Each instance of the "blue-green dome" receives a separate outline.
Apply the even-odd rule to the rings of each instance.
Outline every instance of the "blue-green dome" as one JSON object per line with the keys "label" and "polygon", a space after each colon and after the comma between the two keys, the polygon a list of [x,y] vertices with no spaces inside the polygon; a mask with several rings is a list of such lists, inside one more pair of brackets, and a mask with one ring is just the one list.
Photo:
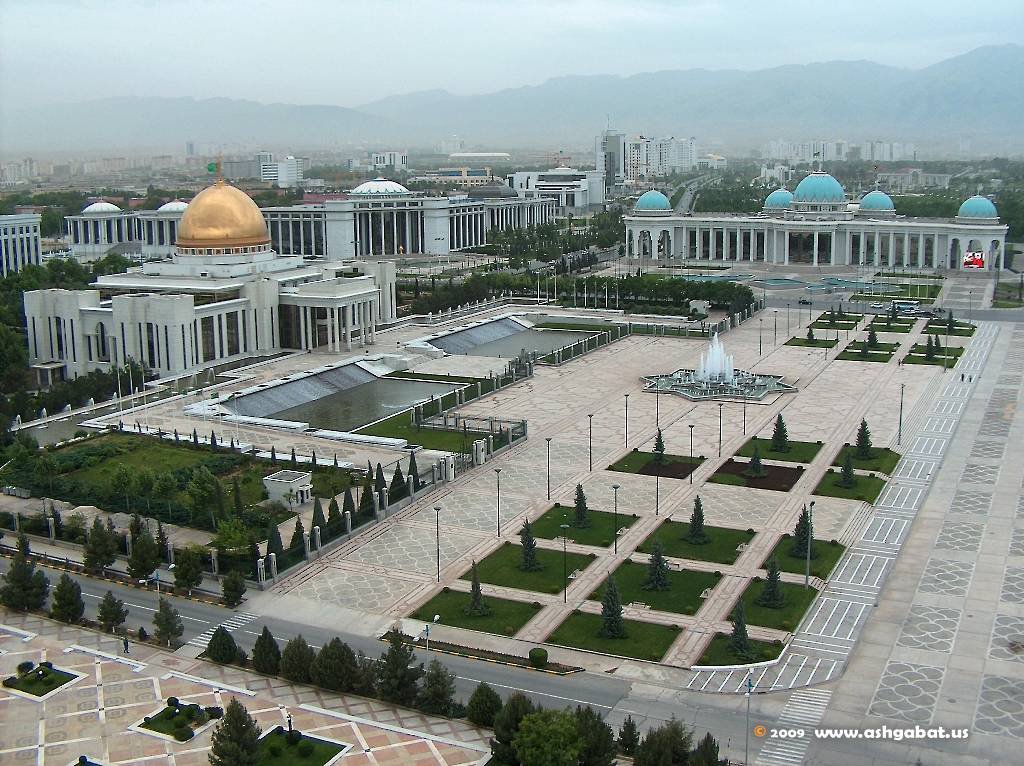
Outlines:
{"label": "blue-green dome", "polygon": [[997,218],[998,214],[995,205],[986,197],[979,195],[975,195],[963,202],[959,209],[958,217],[965,218]]}
{"label": "blue-green dome", "polygon": [[874,190],[865,195],[860,201],[859,206],[859,210],[864,211],[894,211],[894,204],[891,198],[885,193],[878,190]]}
{"label": "blue-green dome", "polygon": [[763,207],[766,209],[782,209],[789,208],[793,200],[794,194],[785,188],[780,188],[771,192],[765,200]]}
{"label": "blue-green dome", "polygon": [[794,201],[802,203],[842,204],[846,202],[845,191],[839,182],[831,175],[820,171],[816,171],[805,177],[797,186],[794,195]]}
{"label": "blue-green dome", "polygon": [[671,205],[670,201],[662,192],[655,190],[649,190],[639,197],[635,205],[634,209],[638,211],[650,211],[671,210]]}

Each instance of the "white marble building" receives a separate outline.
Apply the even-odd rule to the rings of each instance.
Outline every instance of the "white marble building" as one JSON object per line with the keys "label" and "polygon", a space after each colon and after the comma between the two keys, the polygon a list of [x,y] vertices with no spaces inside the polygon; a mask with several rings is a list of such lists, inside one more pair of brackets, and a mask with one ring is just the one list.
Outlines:
{"label": "white marble building", "polygon": [[325,349],[337,352],[373,343],[377,324],[395,319],[395,271],[393,263],[337,260],[310,263],[300,256],[281,256],[272,249],[264,217],[253,201],[239,189],[219,181],[196,196],[177,223],[174,255],[167,260],[147,262],[129,272],[99,277],[90,290],[47,289],[25,293],[30,363],[44,370],[63,365],[63,377],[71,378],[133,359],[165,377],[202,370],[236,360],[259,357],[287,349]]}
{"label": "white marble building", "polygon": [[0,215],[0,278],[14,273],[31,264],[37,265],[41,262],[40,215],[35,213]]}
{"label": "white marble building", "polygon": [[91,262],[112,253],[120,254],[140,260],[169,257],[174,253],[178,226],[188,204],[180,200],[173,200],[154,210],[135,210],[125,211],[110,202],[95,202],[85,207],[79,215],[65,216],[65,229],[69,237],[72,257],[81,262]]}
{"label": "white marble building", "polygon": [[[639,198],[631,214],[625,217],[627,251],[630,256],[745,262],[785,265],[843,266],[858,265],[903,269],[1001,268],[1008,227],[1000,222],[994,203],[979,195],[965,200],[954,219],[917,218],[899,215],[890,196],[876,189],[852,204],[837,179],[821,171],[805,176],[793,193],[781,187],[767,196],[762,211],[754,214],[708,213],[689,215],[674,212],[668,199],[659,191],[648,191]],[[983,265],[973,255],[982,253]]]}

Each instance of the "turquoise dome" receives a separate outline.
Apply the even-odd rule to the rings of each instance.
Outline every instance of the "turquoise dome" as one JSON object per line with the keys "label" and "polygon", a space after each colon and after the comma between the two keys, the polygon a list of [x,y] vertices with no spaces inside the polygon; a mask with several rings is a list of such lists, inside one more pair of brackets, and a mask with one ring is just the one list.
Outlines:
{"label": "turquoise dome", "polygon": [[670,201],[662,192],[655,190],[649,190],[639,197],[635,205],[634,209],[638,211],[652,211],[671,210],[671,205]]}
{"label": "turquoise dome", "polygon": [[860,201],[859,206],[859,210],[864,211],[894,211],[894,204],[891,198],[885,193],[878,190],[874,190],[865,195]]}
{"label": "turquoise dome", "polygon": [[997,218],[998,214],[995,205],[986,197],[979,195],[975,195],[963,202],[959,209],[958,217],[967,218]]}
{"label": "turquoise dome", "polygon": [[794,200],[800,203],[842,204],[846,202],[845,191],[839,182],[829,174],[818,171],[810,174],[800,181],[795,191]]}
{"label": "turquoise dome", "polygon": [[771,192],[764,201],[764,209],[780,209],[789,208],[793,200],[794,194],[785,188],[780,188]]}

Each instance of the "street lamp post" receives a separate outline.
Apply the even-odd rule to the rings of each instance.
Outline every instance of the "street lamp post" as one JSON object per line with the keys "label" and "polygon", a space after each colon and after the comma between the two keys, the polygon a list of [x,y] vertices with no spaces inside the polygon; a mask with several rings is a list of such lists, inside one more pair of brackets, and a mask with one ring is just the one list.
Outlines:
{"label": "street lamp post", "polygon": [[614,522],[613,538],[614,552],[617,556],[618,523],[617,518],[617,496],[620,485],[616,483],[612,485],[614,496],[613,507]]}
{"label": "street lamp post", "polygon": [[550,465],[550,445],[553,437],[546,437],[546,446],[547,484],[547,499],[551,500],[551,488]]}
{"label": "street lamp post", "polygon": [[747,397],[744,389],[743,393],[742,406],[742,432],[744,436],[746,432],[746,401]]}
{"label": "street lamp post", "polygon": [[753,683],[750,674],[748,673],[745,696],[746,696],[746,723],[745,746],[745,752],[744,763],[749,765],[749,745],[750,723],[750,702],[753,689]]}
{"label": "street lamp post", "polygon": [[628,404],[629,392],[624,395],[625,402],[624,417],[624,445],[628,447]]}
{"label": "street lamp post", "polygon": [[435,506],[435,519],[436,541],[437,573],[437,582],[440,583],[440,573],[441,566],[440,545],[439,518],[441,506]]}
{"label": "street lamp post", "polygon": [[778,314],[779,313],[778,309],[773,309],[774,320],[773,341],[773,346],[777,345]]}
{"label": "street lamp post", "polygon": [[719,403],[719,425],[718,448],[718,456],[721,457],[722,439],[722,423],[724,403]]}
{"label": "street lamp post", "polygon": [[811,550],[813,542],[813,510],[815,501],[811,500],[808,508],[807,529],[806,554],[805,583],[805,588],[809,587],[810,566],[811,556]]}
{"label": "street lamp post", "polygon": [[589,470],[593,471],[593,456],[592,427],[594,414],[588,414],[589,424],[588,442],[589,444],[588,452],[589,458]]}
{"label": "street lamp post", "polygon": [[791,305],[788,301],[786,305],[787,311],[787,316],[786,314],[787,322],[787,336],[790,332],[790,307]]}
{"label": "street lamp post", "polygon": [[689,478],[689,482],[692,486],[693,481],[692,476],[695,469],[693,462],[693,430],[696,424],[689,424],[690,438],[690,448],[689,461],[690,465]]}
{"label": "street lamp post", "polygon": [[903,406],[905,383],[900,383],[900,395],[899,418],[897,438],[897,445],[901,444],[903,411]]}
{"label": "street lamp post", "polygon": [[759,357],[762,353],[762,340],[763,322],[763,318],[759,318],[759,333],[758,337],[759,345]]}
{"label": "street lamp post", "polygon": [[494,469],[496,477],[496,521],[497,537],[500,538],[500,474],[502,469],[500,467]]}
{"label": "street lamp post", "polygon": [[559,526],[563,530],[562,535],[563,559],[563,603],[567,603],[567,591],[568,585],[567,564],[566,541],[566,532],[564,531],[570,529],[568,524],[563,523]]}

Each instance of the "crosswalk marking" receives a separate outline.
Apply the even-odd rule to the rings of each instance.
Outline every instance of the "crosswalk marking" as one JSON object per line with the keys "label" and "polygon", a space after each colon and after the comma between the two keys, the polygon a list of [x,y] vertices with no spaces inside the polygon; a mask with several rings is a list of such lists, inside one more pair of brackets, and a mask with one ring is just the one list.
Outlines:
{"label": "crosswalk marking", "polygon": [[755,759],[755,766],[792,766],[803,763],[805,755],[811,741],[810,730],[817,726],[823,717],[830,701],[832,692],[827,690],[804,688],[793,693],[784,708],[778,719],[779,727],[801,728],[805,729],[805,737],[793,739],[772,739],[767,741]]}
{"label": "crosswalk marking", "polygon": [[208,647],[209,642],[218,627],[224,627],[228,632],[232,632],[242,627],[259,618],[259,615],[242,612],[234,615],[229,619],[208,629],[201,634],[194,637],[187,642],[188,645],[200,647],[204,650]]}

